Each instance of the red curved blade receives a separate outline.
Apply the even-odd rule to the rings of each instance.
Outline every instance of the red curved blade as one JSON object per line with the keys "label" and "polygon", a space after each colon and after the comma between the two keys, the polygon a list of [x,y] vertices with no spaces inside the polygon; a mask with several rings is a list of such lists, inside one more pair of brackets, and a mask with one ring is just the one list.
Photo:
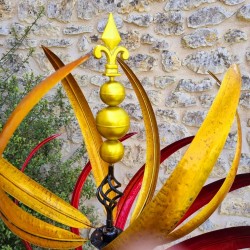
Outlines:
{"label": "red curved blade", "polygon": [[[191,205],[189,209],[181,220],[178,224],[178,225],[184,221],[187,218],[210,201],[217,192],[223,183],[225,179],[225,178],[219,180],[204,186],[192,205]],[[250,185],[250,173],[245,173],[247,174],[242,174],[236,175],[234,182],[230,190],[228,191],[230,192],[237,189]]]}
{"label": "red curved blade", "polygon": [[218,230],[203,234],[189,239],[182,242],[171,247],[165,250],[193,250],[197,249],[202,250],[235,250],[250,247],[250,226],[242,226],[240,227],[235,227]]}

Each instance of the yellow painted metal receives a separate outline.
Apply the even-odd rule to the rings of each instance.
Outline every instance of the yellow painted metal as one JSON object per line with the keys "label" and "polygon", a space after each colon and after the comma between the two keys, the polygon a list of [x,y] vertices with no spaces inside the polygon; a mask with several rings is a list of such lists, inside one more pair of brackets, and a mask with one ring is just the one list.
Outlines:
{"label": "yellow painted metal", "polygon": [[78,66],[89,58],[90,54],[86,55],[68,64],[51,75],[45,79],[39,84],[31,90],[29,94],[21,101],[12,113],[9,118],[0,134],[0,154],[1,156],[8,143],[15,130],[30,111],[48,91],[61,80],[71,72],[74,68]]}
{"label": "yellow painted metal", "polygon": [[241,154],[242,142],[242,134],[240,120],[238,113],[236,113],[237,122],[238,130],[238,136],[236,150],[234,160],[233,159],[232,165],[228,174],[223,184],[220,188],[219,190],[209,203],[202,209],[190,220],[186,223],[168,235],[167,238],[172,241],[180,238],[186,235],[194,230],[209,218],[212,214],[218,207],[225,197],[229,191],[234,181],[235,177],[236,176],[239,163]]}
{"label": "yellow painted metal", "polygon": [[116,140],[120,138],[125,135],[128,131],[129,129],[130,119],[126,111],[123,109],[119,107],[115,106],[110,106],[108,107],[103,109],[99,111],[96,117],[96,125],[99,132],[102,136],[110,140]]}
{"label": "yellow painted metal", "polygon": [[88,219],[78,210],[40,185],[36,182],[24,174],[6,160],[4,158],[0,158],[0,188],[29,207],[38,212],[48,217],[65,225],[77,228],[89,228],[91,225]]}
{"label": "yellow painted metal", "polygon": [[[93,175],[97,186],[99,186],[104,178],[107,174],[108,164],[102,160],[99,154],[99,149],[102,143],[102,139],[96,128],[95,120],[91,110],[82,91],[73,76],[70,73],[67,77],[62,80],[62,84],[73,108],[79,124],[84,140],[85,146],[87,150],[90,161],[91,162]],[[52,52],[47,48],[43,47],[45,53],[47,57],[53,66],[57,70],[64,66],[63,62]]]}
{"label": "yellow painted metal", "polygon": [[224,145],[234,119],[240,95],[241,81],[240,73],[237,65],[232,65],[226,73],[219,91],[210,109],[206,118],[197,133],[194,139],[179,163],[167,181],[155,197],[145,208],[140,215],[126,230],[107,246],[103,249],[108,250],[137,249],[136,246],[145,246],[145,249],[151,249],[155,246],[168,242],[167,236],[172,231],[194,201],[208,177]]}
{"label": "yellow painted metal", "polygon": [[102,155],[103,160],[111,164],[115,163],[121,160],[124,154],[124,148],[121,142],[117,140],[107,140],[101,145],[100,152],[101,157]]}
{"label": "yellow painted metal", "polygon": [[121,143],[117,142],[117,140],[127,133],[129,129],[130,121],[129,117],[126,111],[119,107],[116,107],[125,99],[125,90],[121,83],[114,80],[114,76],[119,76],[116,60],[119,53],[123,59],[128,59],[129,55],[128,51],[125,47],[118,46],[121,40],[121,38],[117,29],[112,13],[111,13],[104,31],[102,37],[105,46],[101,45],[96,46],[93,53],[96,58],[101,58],[103,51],[107,58],[106,68],[104,75],[109,76],[110,80],[101,86],[100,95],[103,102],[109,106],[99,111],[96,117],[96,125],[99,132],[104,138],[108,139],[101,147],[99,152],[102,159],[110,164],[114,164],[122,159],[124,153],[124,149]]}
{"label": "yellow painted metal", "polygon": [[136,76],[132,71],[122,60],[118,59],[118,63],[119,62],[131,83],[139,101],[142,112],[146,133],[146,162],[144,175],[141,190],[139,194],[135,208],[132,214],[131,221],[135,220],[140,214],[144,208],[151,200],[154,194],[156,186],[158,176],[160,161],[160,146],[158,130],[157,124],[153,109],[151,105],[150,101],[147,95],[140,82]]}
{"label": "yellow painted metal", "polygon": [[21,238],[30,242],[31,243],[41,247],[66,249],[73,248],[83,245],[86,240],[81,237],[61,228],[51,225],[41,220],[34,217],[23,210],[14,203],[10,199],[4,192],[1,188],[0,191],[0,217],[11,231]]}
{"label": "yellow painted metal", "polygon": [[104,52],[107,58],[106,70],[105,71],[104,75],[112,77],[121,75],[118,72],[118,66],[116,62],[116,59],[119,53],[124,60],[128,59],[129,55],[129,54],[128,50],[124,47],[120,46],[117,45],[120,43],[121,39],[114,20],[112,13],[110,13],[108,21],[105,29],[102,36],[102,39],[106,46],[100,45],[96,46],[93,53],[96,58],[101,58],[102,56],[102,52]]}
{"label": "yellow painted metal", "polygon": [[115,81],[112,81],[104,83],[101,87],[100,92],[100,94],[101,100],[106,104],[110,106],[116,106],[118,105],[124,100],[125,96],[125,90],[124,86],[120,83]]}

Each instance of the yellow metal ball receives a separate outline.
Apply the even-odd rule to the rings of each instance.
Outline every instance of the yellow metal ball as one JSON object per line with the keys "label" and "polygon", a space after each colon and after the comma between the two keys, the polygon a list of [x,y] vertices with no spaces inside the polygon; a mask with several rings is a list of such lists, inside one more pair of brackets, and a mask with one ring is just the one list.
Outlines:
{"label": "yellow metal ball", "polygon": [[112,81],[108,82],[107,82],[101,86],[100,92],[100,96],[103,102],[108,105],[112,106],[116,106],[118,105],[124,100],[125,96],[125,90],[124,86],[120,83],[115,81],[111,82]]}
{"label": "yellow metal ball", "polygon": [[117,162],[121,160],[124,154],[124,148],[121,142],[117,140],[108,140],[104,142],[103,142],[100,148],[100,155],[103,160],[108,163],[112,164]]}
{"label": "yellow metal ball", "polygon": [[101,135],[107,139],[112,140],[116,140],[120,138],[126,134],[129,129],[130,123],[130,119],[126,111],[123,109],[119,107],[108,107],[99,111],[96,117],[96,123],[97,129]]}

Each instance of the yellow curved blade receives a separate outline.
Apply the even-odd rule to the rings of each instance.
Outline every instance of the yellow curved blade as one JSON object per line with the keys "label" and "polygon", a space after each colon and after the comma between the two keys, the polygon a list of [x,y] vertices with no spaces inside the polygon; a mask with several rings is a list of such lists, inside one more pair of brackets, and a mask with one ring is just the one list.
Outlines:
{"label": "yellow curved blade", "polygon": [[0,190],[0,217],[9,229],[18,236],[23,239],[29,242],[38,246],[49,248],[65,249],[74,248],[83,245],[86,240],[77,235],[72,233],[68,231],[52,225],[38,219],[24,211],[13,202],[10,199],[4,192],[1,188]]}
{"label": "yellow curved blade", "polygon": [[225,74],[222,84],[216,97],[210,109],[206,118],[198,131],[196,136],[189,147],[174,171],[161,189],[155,197],[146,207],[138,218],[120,235],[103,249],[110,250],[125,249],[122,247],[126,245],[126,249],[134,249],[143,242],[148,248],[163,244],[167,242],[167,235],[172,231],[191,205],[199,193],[210,173],[224,145],[234,119],[240,95],[241,81],[240,73],[237,65],[232,65]]}
{"label": "yellow curved blade", "polygon": [[86,228],[90,226],[89,220],[78,210],[40,185],[36,182],[24,174],[12,165],[6,160],[0,157],[0,188],[29,207],[38,212],[54,220],[71,227],[80,228]]}
{"label": "yellow curved blade", "polygon": [[236,150],[234,159],[232,163],[232,165],[228,174],[223,184],[220,188],[216,194],[208,204],[202,209],[190,220],[182,226],[171,233],[166,237],[172,241],[182,237],[186,235],[194,230],[209,218],[211,215],[218,207],[230,189],[234,181],[235,177],[236,176],[239,163],[241,154],[242,140],[242,134],[240,120],[238,113],[236,113],[237,122],[238,128],[238,136]]}
{"label": "yellow curved blade", "polygon": [[137,202],[133,211],[131,221],[133,222],[140,214],[148,202],[150,202],[154,194],[156,186],[158,176],[160,161],[160,147],[158,129],[154,112],[149,99],[139,80],[132,71],[120,58],[117,59],[123,70],[126,74],[131,83],[139,101],[143,116],[145,126],[146,134],[146,146],[147,144],[146,153],[146,159],[145,170],[141,190],[138,197]]}
{"label": "yellow curved blade", "polygon": [[48,91],[55,85],[71,72],[74,68],[78,66],[89,58],[90,54],[89,54],[76,60],[68,64],[51,75],[45,79],[30,91],[22,100],[17,106],[10,116],[3,129],[0,135],[0,154],[1,156],[15,130],[30,111]]}
{"label": "yellow curved blade", "polygon": [[[107,174],[108,164],[104,162],[101,158],[99,154],[99,149],[102,143],[102,139],[96,128],[95,120],[92,113],[90,108],[81,90],[73,76],[70,74],[62,80],[62,84],[66,92],[74,111],[81,129],[85,144],[90,160],[94,177],[96,181],[96,185],[99,186],[104,178]],[[64,66],[63,62],[52,52],[48,48],[42,47],[47,57],[55,69],[56,70]]]}

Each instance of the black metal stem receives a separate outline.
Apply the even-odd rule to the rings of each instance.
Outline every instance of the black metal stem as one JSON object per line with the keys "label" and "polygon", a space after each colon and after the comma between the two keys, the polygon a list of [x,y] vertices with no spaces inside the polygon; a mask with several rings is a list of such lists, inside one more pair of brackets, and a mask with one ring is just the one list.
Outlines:
{"label": "black metal stem", "polygon": [[[106,224],[106,225],[96,229],[92,234],[91,237],[91,242],[96,248],[101,249],[117,237],[122,231],[121,229],[116,228],[113,224],[113,210],[116,206],[117,204],[117,200],[124,194],[117,189],[117,188],[121,187],[121,185],[116,179],[114,176],[114,169],[113,165],[110,165],[108,170],[108,174],[104,179],[98,188],[96,194],[98,199],[104,206],[107,213]],[[116,195],[112,198],[108,197],[111,192],[115,193]],[[105,188],[105,186],[107,187],[108,185],[108,189],[104,192]]]}

